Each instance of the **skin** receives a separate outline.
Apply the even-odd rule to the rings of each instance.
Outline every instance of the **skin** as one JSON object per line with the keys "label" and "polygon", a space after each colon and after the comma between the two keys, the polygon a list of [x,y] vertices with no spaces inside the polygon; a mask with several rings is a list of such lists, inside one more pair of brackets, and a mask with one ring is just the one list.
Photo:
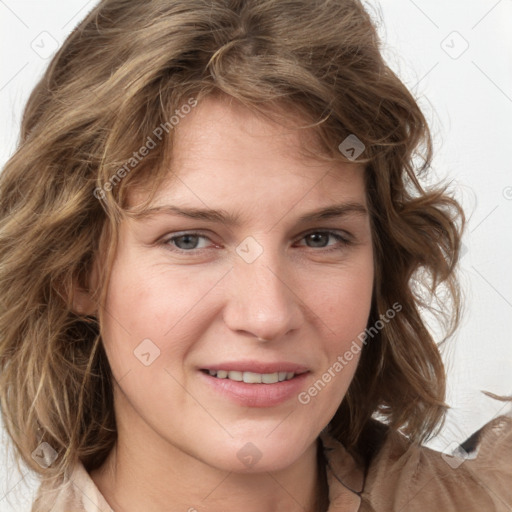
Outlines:
{"label": "skin", "polygon": [[[141,219],[127,217],[121,222],[119,248],[112,268],[102,328],[104,345],[115,378],[114,395],[119,441],[101,468],[90,475],[115,512],[184,510],[239,511],[313,510],[317,482],[316,439],[337,410],[355,373],[359,353],[305,406],[295,396],[273,407],[240,406],[211,388],[200,371],[211,363],[247,359],[267,362],[286,361],[304,365],[309,372],[300,391],[308,390],[350,347],[353,340],[365,329],[370,309],[374,271],[371,234],[368,213],[354,212],[323,220],[300,222],[301,215],[332,205],[351,203],[367,207],[362,165],[307,159],[299,155],[303,140],[298,133],[262,118],[238,103],[211,97],[204,99],[177,127],[171,174],[155,198],[154,204],[224,210],[239,217],[239,224],[192,219],[163,212]],[[144,339],[150,339],[161,354],[147,367],[133,353]],[[264,252],[249,264],[235,250],[250,235]],[[236,454],[250,441],[262,457],[251,467],[244,465]],[[144,196],[133,193],[129,201],[135,206]],[[178,238],[189,231],[198,232],[199,238]],[[345,244],[325,230],[340,235],[352,243]],[[82,297],[79,308],[92,307]]]}

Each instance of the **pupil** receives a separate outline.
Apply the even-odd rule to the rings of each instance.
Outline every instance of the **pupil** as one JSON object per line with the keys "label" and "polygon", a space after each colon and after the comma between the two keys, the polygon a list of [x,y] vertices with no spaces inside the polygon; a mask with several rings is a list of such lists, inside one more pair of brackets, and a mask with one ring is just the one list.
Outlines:
{"label": "pupil", "polygon": [[181,249],[192,249],[196,248],[198,239],[199,238],[195,235],[183,235],[179,237],[176,240]]}
{"label": "pupil", "polygon": [[309,235],[309,239],[313,244],[314,247],[325,247],[328,239],[328,235],[324,233],[314,233]]}

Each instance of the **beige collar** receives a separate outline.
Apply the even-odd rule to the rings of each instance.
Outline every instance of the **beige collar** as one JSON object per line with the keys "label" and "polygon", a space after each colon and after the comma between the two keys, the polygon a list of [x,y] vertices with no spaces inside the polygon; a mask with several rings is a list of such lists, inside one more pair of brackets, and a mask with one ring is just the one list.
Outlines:
{"label": "beige collar", "polygon": [[329,490],[329,497],[330,505],[327,512],[356,512],[360,509],[361,501],[361,494],[363,490],[365,477],[363,469],[357,463],[341,443],[322,430],[320,437],[324,448],[324,452],[327,463],[326,473]]}

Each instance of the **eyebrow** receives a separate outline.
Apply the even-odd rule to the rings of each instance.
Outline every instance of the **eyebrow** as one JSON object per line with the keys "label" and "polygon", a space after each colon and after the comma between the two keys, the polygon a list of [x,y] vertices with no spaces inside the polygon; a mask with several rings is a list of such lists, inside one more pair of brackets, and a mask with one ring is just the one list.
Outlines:
{"label": "eyebrow", "polygon": [[[156,215],[162,214],[212,222],[223,223],[229,226],[235,226],[240,224],[240,217],[221,209],[186,208],[173,205],[163,205],[150,208],[141,212],[133,212],[132,215],[137,220],[143,220]],[[356,202],[348,202],[337,204],[308,212],[298,218],[298,223],[308,223],[351,215],[364,216],[368,216],[368,210],[363,204]]]}

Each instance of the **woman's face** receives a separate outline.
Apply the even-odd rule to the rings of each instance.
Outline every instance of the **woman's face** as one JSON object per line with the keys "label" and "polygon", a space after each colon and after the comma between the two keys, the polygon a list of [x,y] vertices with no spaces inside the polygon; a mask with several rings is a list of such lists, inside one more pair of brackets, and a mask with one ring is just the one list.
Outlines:
{"label": "woman's face", "polygon": [[[361,165],[308,160],[300,156],[300,135],[264,120],[235,102],[231,106],[219,99],[207,98],[178,123],[169,181],[157,192],[152,216],[122,220],[118,252],[112,270],[102,328],[104,344],[115,379],[115,407],[120,437],[143,450],[153,449],[163,457],[179,451],[211,466],[230,471],[277,470],[288,466],[309,448],[340,406],[360,359],[355,339],[366,327],[371,303],[373,276],[372,241]],[[130,201],[134,206],[143,198],[132,194]]]}

